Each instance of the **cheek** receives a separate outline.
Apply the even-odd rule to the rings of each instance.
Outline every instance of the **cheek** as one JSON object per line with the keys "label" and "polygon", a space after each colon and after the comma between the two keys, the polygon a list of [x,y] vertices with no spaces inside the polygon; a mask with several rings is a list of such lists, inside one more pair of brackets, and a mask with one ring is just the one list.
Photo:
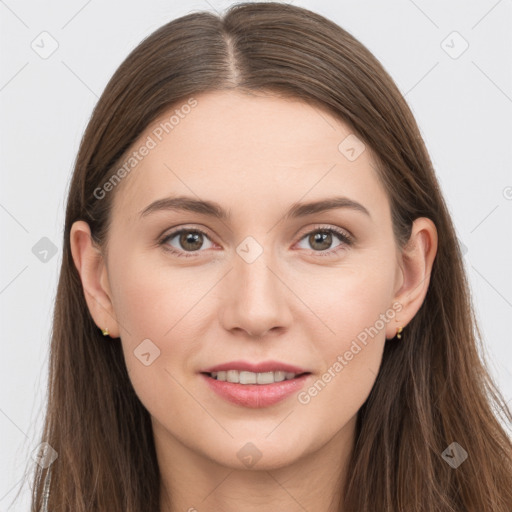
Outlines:
{"label": "cheek", "polygon": [[157,264],[150,258],[145,256],[143,252],[137,253],[118,255],[117,259],[119,263],[114,266],[112,273],[115,286],[113,287],[115,311],[120,324],[123,339],[135,342],[141,337],[160,339],[167,333],[184,313],[183,309],[187,301],[189,287],[183,273],[178,270],[174,271]]}
{"label": "cheek", "polygon": [[191,375],[194,370],[191,366],[195,356],[200,350],[202,319],[205,315],[204,309],[208,301],[202,300],[212,285],[212,276],[205,273],[204,277],[198,276],[198,270],[171,269],[167,266],[149,264],[143,255],[125,254],[113,268],[112,277],[115,311],[120,327],[123,350],[126,364],[133,387],[141,400],[149,410],[157,407],[163,395],[155,390],[173,394],[173,399],[179,399],[179,383],[184,375]]}
{"label": "cheek", "polygon": [[391,269],[380,269],[371,264],[341,268],[336,272],[331,272],[325,282],[317,281],[316,285],[309,288],[307,294],[307,304],[317,315],[317,326],[326,336],[319,336],[319,329],[316,339],[325,341],[323,352],[331,357],[341,350],[348,350],[352,339],[358,339],[364,342],[365,335],[370,330],[373,338],[384,338],[386,323],[381,315],[391,316],[395,312],[392,308],[393,284],[393,273]]}
{"label": "cheek", "polygon": [[380,366],[385,340],[386,325],[394,321],[395,310],[391,307],[393,279],[392,269],[384,269],[372,264],[340,269],[335,279],[331,277],[322,290],[318,287],[308,294],[308,304],[322,321],[312,317],[310,335],[324,366],[314,386],[306,390],[299,402],[307,406],[312,414],[322,414],[327,406],[341,416],[355,414],[366,399],[372,388]]}
{"label": "cheek", "polygon": [[165,304],[173,303],[173,295],[178,295],[175,286],[162,286],[162,276],[157,269],[131,254],[125,254],[124,257],[113,258],[116,264],[112,265],[111,278],[111,284],[115,313],[118,321],[125,360],[132,382],[137,392],[142,385],[154,383],[155,379],[162,379],[162,363],[167,351],[162,341],[171,337],[172,331],[165,336],[176,321],[172,314],[172,308],[164,309]]}

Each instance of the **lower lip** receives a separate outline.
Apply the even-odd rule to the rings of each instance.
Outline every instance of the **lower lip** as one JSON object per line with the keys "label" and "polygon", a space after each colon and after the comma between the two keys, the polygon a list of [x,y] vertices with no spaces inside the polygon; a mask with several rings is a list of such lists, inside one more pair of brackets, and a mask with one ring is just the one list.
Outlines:
{"label": "lower lip", "polygon": [[281,401],[300,390],[304,385],[307,379],[312,374],[305,374],[299,377],[292,379],[270,384],[248,384],[248,385],[223,381],[219,381],[205,374],[200,374],[206,381],[210,388],[223,398],[232,403],[246,407],[253,408],[261,408],[273,405]]}

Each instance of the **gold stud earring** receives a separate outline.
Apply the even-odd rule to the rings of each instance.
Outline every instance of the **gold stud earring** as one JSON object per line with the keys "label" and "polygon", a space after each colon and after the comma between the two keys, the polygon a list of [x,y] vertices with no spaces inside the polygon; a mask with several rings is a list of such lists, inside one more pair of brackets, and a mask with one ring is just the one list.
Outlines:
{"label": "gold stud earring", "polygon": [[402,337],[401,332],[402,334],[403,328],[404,327],[399,327],[398,329],[397,327],[396,337],[399,339],[403,338]]}
{"label": "gold stud earring", "polygon": [[108,336],[109,334],[108,327],[104,329],[100,329],[102,330],[102,334],[105,336]]}

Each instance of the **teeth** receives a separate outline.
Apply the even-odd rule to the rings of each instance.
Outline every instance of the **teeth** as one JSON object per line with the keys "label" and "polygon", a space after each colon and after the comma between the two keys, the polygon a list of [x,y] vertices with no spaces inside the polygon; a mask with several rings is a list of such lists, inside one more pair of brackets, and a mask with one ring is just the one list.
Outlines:
{"label": "teeth", "polygon": [[238,382],[242,384],[256,384],[258,376],[264,374],[257,374],[250,372],[246,371],[242,371],[238,372],[235,370],[232,371],[239,374],[239,378]]}
{"label": "teeth", "polygon": [[[286,372],[282,371],[277,371],[275,372],[274,373],[274,380],[275,382],[279,382],[285,380],[286,378]],[[288,375],[292,375],[294,376],[294,374],[290,374]],[[289,377],[289,378],[293,378],[294,377]]]}
{"label": "teeth", "polygon": [[257,373],[247,371],[229,370],[227,371],[211,372],[211,377],[217,380],[243,384],[270,384],[286,380],[290,380],[296,377],[295,373],[281,371]]}
{"label": "teeth", "polygon": [[228,370],[226,373],[226,378],[227,382],[236,383],[240,382],[239,381],[239,372],[235,370]]}

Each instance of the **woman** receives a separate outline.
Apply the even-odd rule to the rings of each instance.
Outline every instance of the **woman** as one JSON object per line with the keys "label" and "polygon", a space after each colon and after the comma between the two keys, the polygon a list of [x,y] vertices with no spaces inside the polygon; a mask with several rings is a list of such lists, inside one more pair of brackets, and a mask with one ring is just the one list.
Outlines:
{"label": "woman", "polygon": [[393,81],[369,51],[342,28],[312,12],[283,3],[236,4],[221,18],[209,13],[193,13],[164,25],[135,48],[112,77],[94,111],[81,144],[68,196],[63,257],[54,317],[47,416],[42,439],[51,458],[37,467],[32,510],[133,512],[252,510],[509,512],[512,508],[512,445],[492,408],[501,408],[508,422],[512,416],[478,354],[479,337],[455,232],[416,122]]}

